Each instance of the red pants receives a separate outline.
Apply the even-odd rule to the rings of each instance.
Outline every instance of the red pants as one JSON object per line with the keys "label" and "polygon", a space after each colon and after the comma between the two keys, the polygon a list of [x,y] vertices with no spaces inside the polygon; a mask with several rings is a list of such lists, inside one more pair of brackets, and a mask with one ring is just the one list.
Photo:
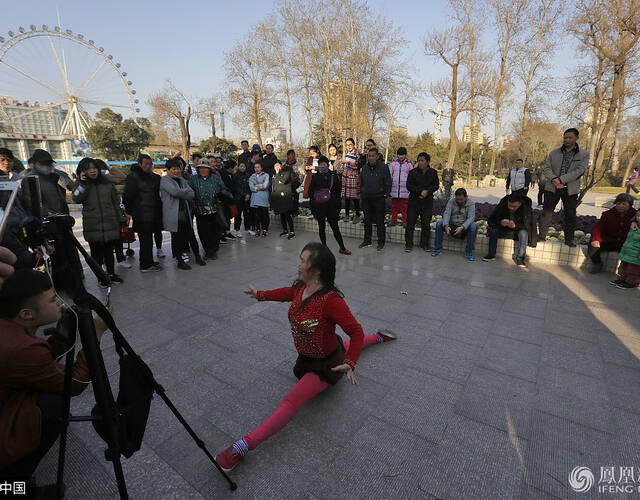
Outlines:
{"label": "red pants", "polygon": [[[322,380],[321,381],[317,374],[311,372],[305,374],[296,384],[290,392],[284,397],[279,406],[272,415],[244,438],[250,450],[254,449],[261,443],[283,429],[293,418],[302,405],[307,401],[323,391],[330,385]],[[366,335],[364,339],[363,347],[369,346],[378,342],[378,338],[376,334]],[[344,344],[345,352],[349,347],[350,341],[348,339]]]}
{"label": "red pants", "polygon": [[626,262],[621,262],[620,271],[620,278],[629,284],[636,285],[638,281],[638,277],[640,269],[638,265]]}
{"label": "red pants", "polygon": [[397,217],[399,208],[401,209],[402,217],[402,222],[406,224],[407,218],[407,213],[408,199],[404,198],[392,198],[392,205],[391,222],[397,223]]}

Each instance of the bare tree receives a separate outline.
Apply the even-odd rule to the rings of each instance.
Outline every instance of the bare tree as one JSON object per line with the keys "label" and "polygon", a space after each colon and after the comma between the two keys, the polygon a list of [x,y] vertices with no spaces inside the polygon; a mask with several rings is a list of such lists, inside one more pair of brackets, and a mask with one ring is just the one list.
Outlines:
{"label": "bare tree", "polygon": [[[511,90],[512,84],[511,77],[514,63],[519,60],[523,49],[522,39],[523,35],[520,26],[522,14],[529,2],[528,0],[491,0],[490,4],[494,19],[494,23],[497,33],[497,54],[500,58],[496,73],[493,99],[494,103],[494,140],[496,144],[499,139],[501,128],[501,109]],[[489,174],[493,176],[496,161],[497,147],[492,148],[491,162]]]}
{"label": "bare tree", "polygon": [[[596,139],[591,164],[585,173],[578,200],[581,202],[585,194],[606,175],[606,169],[600,169],[604,156],[605,144],[613,128],[621,98],[624,93],[624,80],[625,70],[637,53],[640,36],[640,2],[631,2],[624,0],[582,0],[577,4],[576,21],[569,25],[573,35],[591,51],[599,61],[601,60],[611,68],[611,90],[607,100],[601,128]],[[599,106],[594,109],[594,117],[599,110]],[[595,124],[599,123],[598,119],[594,118]]]}
{"label": "bare tree", "polygon": [[229,107],[237,112],[235,120],[241,127],[249,123],[260,145],[262,145],[262,136],[261,129],[266,122],[274,118],[273,108],[275,92],[271,85],[271,74],[264,45],[254,33],[257,28],[252,28],[247,36],[235,45],[226,55],[225,61],[226,81],[228,88],[227,96]]}
{"label": "bare tree", "polygon": [[188,159],[191,144],[190,131],[190,122],[193,113],[192,98],[188,98],[184,93],[177,89],[171,80],[167,80],[165,88],[151,95],[148,101],[148,103],[156,117],[168,121],[175,121],[179,128],[181,138],[183,158]]}
{"label": "bare tree", "polygon": [[525,12],[520,25],[527,32],[522,47],[522,52],[519,62],[518,75],[524,87],[524,100],[521,121],[521,130],[525,129],[529,121],[532,102],[536,93],[541,91],[548,79],[542,78],[543,71],[547,66],[556,45],[556,27],[560,11],[560,5],[558,0],[537,0],[531,4]]}

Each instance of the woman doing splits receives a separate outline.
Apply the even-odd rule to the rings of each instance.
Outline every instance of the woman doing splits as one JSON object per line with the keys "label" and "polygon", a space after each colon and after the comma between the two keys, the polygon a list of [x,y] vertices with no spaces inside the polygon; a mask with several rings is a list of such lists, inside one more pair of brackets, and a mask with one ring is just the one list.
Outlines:
{"label": "woman doing splits", "polygon": [[[387,331],[365,336],[362,327],[353,316],[340,291],[334,284],[336,260],[332,252],[321,243],[313,242],[306,245],[301,252],[297,279],[292,286],[268,291],[257,291],[253,284],[245,293],[261,301],[291,302],[288,314],[295,346],[298,352],[298,357],[292,372],[299,380],[293,388],[284,398],[275,412],[250,433],[230,446],[216,457],[218,464],[227,472],[234,468],[248,452],[284,428],[292,419],[304,403],[337,382],[344,373],[353,385],[357,383],[353,372],[362,348],[374,344],[392,340],[397,337]],[[336,323],[351,339],[343,343],[335,331]]]}

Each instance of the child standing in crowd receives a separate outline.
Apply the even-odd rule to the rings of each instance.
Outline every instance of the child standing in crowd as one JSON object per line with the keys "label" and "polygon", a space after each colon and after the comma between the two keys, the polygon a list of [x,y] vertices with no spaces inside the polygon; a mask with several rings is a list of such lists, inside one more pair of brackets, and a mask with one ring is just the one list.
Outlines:
{"label": "child standing in crowd", "polygon": [[270,180],[269,175],[262,171],[262,166],[260,162],[256,162],[254,166],[255,173],[250,177],[249,182],[251,193],[252,191],[250,204],[253,214],[253,218],[256,229],[256,236],[261,236],[266,237],[268,232],[269,224],[269,190]]}
{"label": "child standing in crowd", "polygon": [[405,147],[400,147],[397,151],[397,157],[389,166],[390,173],[392,181],[392,188],[391,192],[392,200],[392,211],[389,226],[394,226],[397,222],[398,211],[401,210],[402,216],[402,222],[406,227],[407,217],[407,211],[409,192],[406,185],[409,172],[413,167],[407,156],[407,151]]}
{"label": "child standing in crowd", "polygon": [[[113,183],[107,176],[103,175],[93,158],[83,158],[78,165],[76,173],[80,181],[72,196],[74,202],[82,204],[83,235],[90,247],[91,255],[98,264],[105,267],[112,283],[122,283],[122,279],[114,271],[114,251],[120,243],[121,232],[125,219],[120,207],[120,198]],[[108,287],[110,283],[99,283],[104,288]]]}
{"label": "child standing in crowd", "polygon": [[243,162],[238,164],[238,171],[233,175],[234,185],[234,199],[239,213],[234,218],[234,227],[236,234],[241,236],[240,227],[244,217],[245,231],[254,236],[255,232],[251,229],[252,225],[252,216],[250,207],[251,191],[249,184],[250,175],[247,171],[246,165]]}
{"label": "child standing in crowd", "polygon": [[346,155],[340,160],[344,169],[342,175],[342,188],[341,195],[344,201],[346,220],[349,220],[351,204],[353,204],[355,215],[352,222],[357,223],[360,217],[360,172],[358,166],[360,157],[360,153],[355,147],[354,139],[350,138],[345,141],[346,149]]}
{"label": "child standing in crowd", "polygon": [[637,287],[638,278],[640,271],[640,231],[638,228],[638,222],[640,222],[640,210],[636,215],[635,220],[632,222],[631,227],[625,242],[617,258],[621,261],[619,278],[609,282],[620,289],[631,289]]}

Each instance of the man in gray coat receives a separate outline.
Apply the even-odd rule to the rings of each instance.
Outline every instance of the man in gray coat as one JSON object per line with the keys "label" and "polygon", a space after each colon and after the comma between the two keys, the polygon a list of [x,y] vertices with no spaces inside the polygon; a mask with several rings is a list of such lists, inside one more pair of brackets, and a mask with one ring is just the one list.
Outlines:
{"label": "man in gray coat", "polygon": [[574,236],[576,221],[577,200],[580,189],[581,178],[589,164],[589,151],[579,149],[577,142],[579,131],[573,127],[564,131],[563,146],[550,152],[547,158],[543,174],[546,181],[545,186],[543,214],[540,221],[540,240],[544,241],[555,208],[559,200],[563,201],[565,242],[566,246],[575,247]]}

